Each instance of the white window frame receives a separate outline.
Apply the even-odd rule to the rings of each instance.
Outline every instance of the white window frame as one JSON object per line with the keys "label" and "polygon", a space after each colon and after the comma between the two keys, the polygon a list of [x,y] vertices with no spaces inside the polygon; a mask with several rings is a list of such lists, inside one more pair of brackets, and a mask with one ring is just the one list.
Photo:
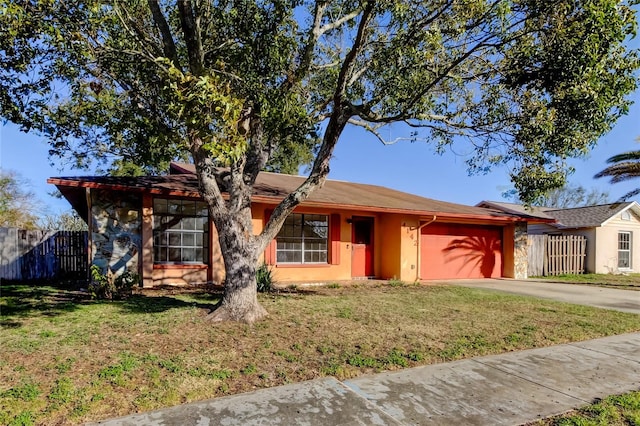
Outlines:
{"label": "white window frame", "polygon": [[[154,248],[153,252],[154,264],[161,265],[203,265],[208,263],[209,254],[208,245],[209,233],[208,214],[205,203],[191,199],[178,199],[154,198],[153,203],[154,207],[153,216],[153,240]],[[193,251],[193,253],[202,253],[202,258],[191,261],[184,260],[186,251]],[[170,221],[178,221],[170,227],[163,229],[162,225]],[[181,260],[171,259],[172,255],[178,253]],[[187,222],[192,222],[191,226],[187,226]],[[197,226],[202,221],[202,227]],[[180,242],[171,242],[176,240]]]}
{"label": "white window frame", "polygon": [[[632,250],[633,236],[631,231],[618,231],[617,238],[617,246],[618,248],[617,253],[618,265],[618,269],[623,270],[629,270],[633,267],[632,260]],[[628,257],[628,266],[621,266],[621,253],[626,253]],[[628,236],[625,242],[621,237],[624,235]],[[620,248],[624,243],[629,247],[625,248]]]}
{"label": "white window frame", "polygon": [[[287,218],[276,238],[276,264],[287,264],[300,265],[302,264],[319,265],[329,264],[329,215],[309,213],[292,213]],[[324,229],[324,238],[310,238],[305,236],[304,228],[308,226],[306,217],[314,217],[324,217],[324,225],[320,227]],[[290,261],[282,260],[286,253],[300,253],[300,261]],[[307,254],[311,255],[318,252],[321,258],[324,253],[324,259],[317,261],[304,260]],[[286,243],[299,243],[293,240],[299,240],[300,248],[298,249],[287,248]],[[312,244],[321,244],[324,243],[324,249],[316,249],[308,247]],[[300,226],[294,226],[295,219],[299,217]]]}

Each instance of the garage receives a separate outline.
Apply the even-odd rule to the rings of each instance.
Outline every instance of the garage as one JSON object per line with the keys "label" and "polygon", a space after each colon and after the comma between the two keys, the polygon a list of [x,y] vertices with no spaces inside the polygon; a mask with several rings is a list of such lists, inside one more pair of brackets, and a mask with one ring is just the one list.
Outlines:
{"label": "garage", "polygon": [[422,228],[420,244],[420,273],[421,279],[452,279],[475,278],[495,278],[502,277],[503,260],[502,245],[503,232],[501,227],[495,226],[448,223],[433,223]]}

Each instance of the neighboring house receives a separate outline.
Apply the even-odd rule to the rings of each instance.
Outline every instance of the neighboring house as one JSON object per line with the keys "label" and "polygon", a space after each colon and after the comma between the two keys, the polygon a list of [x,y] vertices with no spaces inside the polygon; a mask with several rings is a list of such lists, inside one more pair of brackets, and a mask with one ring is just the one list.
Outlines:
{"label": "neighboring house", "polygon": [[[526,278],[526,219],[519,215],[491,209],[442,202],[378,186],[328,180],[290,215],[279,234],[264,253],[263,260],[271,266],[278,281],[329,281],[374,277],[386,279],[394,277],[401,280],[496,277]],[[140,274],[145,287],[165,284],[220,283],[224,280],[224,270],[215,228],[208,218],[207,209],[200,197],[193,165],[173,163],[167,176],[129,177],[62,177],[49,179],[89,224],[90,246],[89,260],[95,265],[119,273],[127,269]],[[304,177],[263,172],[257,178],[252,199],[253,228],[256,233],[261,231],[272,210],[285,196],[303,182]]]}
{"label": "neighboring house", "polygon": [[547,223],[531,222],[528,227],[529,234],[569,235],[580,235],[586,237],[587,241],[586,260],[586,272],[599,273],[640,272],[640,205],[634,201],[583,207],[560,209],[555,208],[537,207],[526,209],[521,205],[511,203],[484,201],[477,206],[496,209],[513,214],[528,215],[535,219],[555,219],[557,223]]}

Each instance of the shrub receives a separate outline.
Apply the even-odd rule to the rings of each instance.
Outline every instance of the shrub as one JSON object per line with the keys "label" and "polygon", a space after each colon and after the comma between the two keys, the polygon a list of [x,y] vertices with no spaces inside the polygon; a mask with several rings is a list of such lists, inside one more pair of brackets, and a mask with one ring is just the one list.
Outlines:
{"label": "shrub", "polygon": [[128,270],[117,276],[108,268],[106,274],[102,273],[100,266],[92,265],[90,270],[91,274],[91,282],[89,286],[89,291],[93,299],[119,300],[128,298],[132,293],[133,287],[139,283],[139,276],[129,271]]}
{"label": "shrub", "polygon": [[407,284],[403,281],[398,279],[394,276],[393,278],[388,280],[387,284],[392,287],[405,287],[406,285]]}
{"label": "shrub", "polygon": [[275,282],[272,271],[267,264],[263,263],[256,271],[257,291],[262,293],[271,291],[273,286]]}

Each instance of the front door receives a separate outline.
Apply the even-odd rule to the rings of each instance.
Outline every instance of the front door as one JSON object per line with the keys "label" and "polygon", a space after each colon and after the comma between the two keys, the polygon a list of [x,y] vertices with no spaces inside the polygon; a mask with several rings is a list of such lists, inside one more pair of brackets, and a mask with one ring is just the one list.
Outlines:
{"label": "front door", "polygon": [[374,276],[373,259],[373,228],[374,220],[370,217],[352,217],[352,277],[357,278],[370,277]]}

